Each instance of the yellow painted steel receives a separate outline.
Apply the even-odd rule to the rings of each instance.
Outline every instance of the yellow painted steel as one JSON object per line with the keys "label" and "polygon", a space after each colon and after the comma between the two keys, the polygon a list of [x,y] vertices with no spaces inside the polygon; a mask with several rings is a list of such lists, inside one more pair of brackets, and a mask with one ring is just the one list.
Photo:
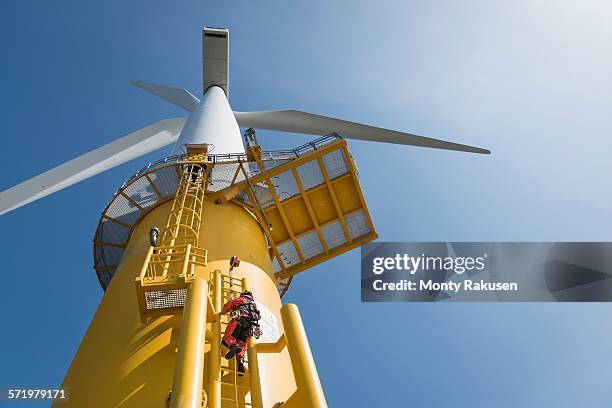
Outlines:
{"label": "yellow painted steel", "polygon": [[215,320],[211,324],[211,329],[212,335],[209,355],[208,382],[208,408],[220,408],[221,386],[221,371],[220,367],[221,361],[221,346],[220,342],[221,322],[222,292],[221,272],[217,270],[213,272],[213,306],[215,313]]}
{"label": "yellow painted steel", "polygon": [[183,325],[180,336],[170,402],[170,408],[200,408],[202,404],[202,390],[204,367],[204,347],[206,324],[206,317],[208,293],[208,284],[203,278],[196,278],[189,286],[188,292],[183,314]]}
{"label": "yellow painted steel", "polygon": [[148,252],[140,274],[135,280],[136,288],[143,323],[150,317],[181,313],[183,305],[181,298],[186,291],[188,284],[194,279],[196,267],[205,267],[207,260],[207,250],[198,247],[199,233],[202,224],[204,204],[207,189],[210,163],[196,163],[189,161],[183,165],[183,171],[179,178],[178,187],[173,200],[171,209],[167,216],[165,226],[161,234],[161,243],[154,248],[150,248]]}
{"label": "yellow painted steel", "polygon": [[[261,385],[257,351],[252,337],[247,345],[248,372],[249,378],[249,385],[251,393],[251,402],[253,408],[263,408],[263,402],[261,392]],[[243,291],[250,290],[249,287],[247,278],[242,278],[242,287]]]}
{"label": "yellow painted steel", "polygon": [[308,408],[320,408],[327,407],[326,401],[313,358],[301,318],[297,306],[293,304],[285,304],[281,309],[281,314],[285,330],[286,342],[290,357],[293,372],[297,386],[297,391],[296,396],[291,398],[294,401],[300,401],[298,406]]}
{"label": "yellow painted steel", "polygon": [[166,226],[161,235],[161,244],[173,247],[177,242],[184,243],[190,243],[195,246],[198,246],[199,230],[202,224],[203,203],[206,194],[208,183],[208,169],[207,164],[194,163],[188,162],[185,166],[184,170],[179,179],[180,180],[176,195],[173,201],[172,209],[169,213],[166,222]]}
{"label": "yellow painted steel", "polygon": [[260,370],[258,362],[258,356],[256,348],[253,340],[251,340],[248,345],[247,353],[249,374],[250,387],[251,391],[251,400],[253,408],[263,408],[263,399],[261,393],[261,387]]}
{"label": "yellow painted steel", "polygon": [[[327,407],[326,402],[298,309],[290,304],[282,306],[277,286],[299,272],[375,238],[376,234],[360,190],[356,173],[344,141],[338,140],[266,171],[261,161],[261,154],[251,154],[262,170],[252,177],[206,196],[211,163],[180,163],[175,167],[180,183],[174,200],[159,203],[130,228],[131,234],[120,262],[62,385],[70,390],[70,400],[60,405],[75,407],[181,407],[198,408],[204,405],[213,408],[238,407]],[[223,323],[221,309],[233,289],[232,285],[251,290],[269,325],[278,327],[269,331],[268,343],[251,341],[247,348],[247,374],[239,378],[233,361],[222,365],[224,350],[220,345]],[[295,178],[300,193],[281,201],[270,178],[286,171]],[[296,167],[310,160],[320,167],[324,184],[308,189],[303,185]],[[331,179],[325,168],[322,155],[339,150],[347,162],[348,173]],[[322,229],[334,222],[340,223],[346,241],[332,249],[325,244]],[[324,252],[308,258],[302,253],[298,241],[307,234],[317,234]],[[363,235],[352,237],[345,219],[362,212],[369,229]],[[292,241],[300,262],[296,265],[283,265],[277,246]],[[274,203],[264,209],[258,205],[253,188],[254,183],[266,184]],[[151,228],[162,226],[161,246],[150,247],[148,234]],[[233,279],[226,275],[232,255],[241,257],[241,265],[233,270]],[[171,307],[150,300],[152,292],[169,299]],[[240,191],[245,193],[250,203],[229,201]],[[274,272],[271,257],[278,258],[280,271]],[[233,179],[241,172],[246,173],[240,162]],[[184,309],[180,296],[188,288]],[[207,160],[205,151],[197,160]]]}
{"label": "yellow painted steel", "polygon": [[285,334],[282,334],[276,343],[260,343],[256,345],[257,351],[258,354],[265,353],[279,353],[287,346]]}
{"label": "yellow painted steel", "polygon": [[[102,408],[158,407],[166,408],[168,395],[172,387],[182,322],[181,315],[154,317],[146,323],[141,323],[137,297],[134,288],[134,280],[140,273],[150,248],[148,234],[152,227],[163,225],[171,208],[172,202],[165,202],[148,213],[135,228],[113,279],[107,289],[68,371],[63,384],[70,392],[70,401],[63,403],[56,402],[55,406]],[[207,266],[195,268],[195,275],[209,281],[214,270],[227,271],[230,257],[236,255],[241,258],[241,265],[233,271],[235,278],[246,277],[258,303],[266,307],[277,319],[280,333],[284,333],[280,314],[281,302],[277,289],[268,248],[261,226],[253,215],[239,205],[231,203],[217,204],[205,201],[205,216],[199,232],[199,246],[208,250]],[[264,407],[270,407],[279,402],[286,401],[296,388],[288,352],[285,348],[280,353],[262,354],[257,358],[260,373],[261,393]],[[210,372],[210,344],[204,346],[206,372]],[[240,396],[244,403],[251,403],[250,393],[243,390]],[[235,403],[223,400],[219,407],[236,407]],[[203,385],[207,395],[210,382],[207,378]],[[212,331],[210,321],[206,327]]]}
{"label": "yellow painted steel", "polygon": [[[207,200],[218,202],[227,202],[242,192],[247,195],[252,206],[251,210],[259,220],[265,233],[272,251],[272,255],[277,258],[279,269],[276,275],[278,283],[318,264],[377,238],[376,232],[363,197],[357,177],[357,172],[344,140],[337,139],[276,166],[266,166],[262,154],[255,149],[249,148],[248,160],[254,160],[260,171],[241,181],[207,195]],[[294,179],[299,193],[288,197],[278,191],[273,180],[284,173]],[[299,242],[301,238],[314,234],[317,235],[323,251],[315,256],[305,256]],[[342,242],[330,249],[324,239],[322,229],[338,222],[342,229]],[[322,184],[305,188],[299,169],[313,163],[316,169],[306,170],[315,175],[318,170],[322,179]],[[329,175],[324,158],[331,154],[341,157],[346,168],[344,173]],[[356,215],[362,215],[368,228],[359,235],[355,231],[351,232],[347,223],[347,218]],[[253,190],[254,185],[265,185],[271,202],[260,208]],[[285,244],[290,244],[297,257],[286,264],[278,248]],[[243,166],[240,164],[233,180]]]}

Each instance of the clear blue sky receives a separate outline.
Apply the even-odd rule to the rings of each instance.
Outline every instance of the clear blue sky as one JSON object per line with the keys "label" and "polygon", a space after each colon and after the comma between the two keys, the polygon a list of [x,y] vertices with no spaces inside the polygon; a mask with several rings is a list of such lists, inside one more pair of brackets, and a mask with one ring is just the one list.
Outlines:
{"label": "clear blue sky", "polygon": [[[184,115],[176,108],[128,85],[130,78],[172,84],[199,92],[201,84],[200,28],[205,25],[231,28],[231,103],[236,110],[296,108],[491,148],[492,157],[351,141],[350,148],[359,166],[362,185],[382,241],[568,241],[612,239],[611,140],[612,5],[605,1],[540,0],[476,1],[327,1],[291,2],[255,1],[24,1],[0,1],[0,96],[3,146],[0,152],[0,191],[159,118]],[[497,407],[611,407],[612,329],[609,304],[364,304],[360,303],[359,252],[355,251],[299,275],[285,299],[299,304],[330,406]],[[92,238],[100,212],[123,180],[167,149],[127,164],[0,218],[2,261],[2,335],[0,339],[0,385],[59,385],[102,295],[92,267]],[[306,139],[300,136],[259,132],[260,140],[267,148],[293,147]]]}

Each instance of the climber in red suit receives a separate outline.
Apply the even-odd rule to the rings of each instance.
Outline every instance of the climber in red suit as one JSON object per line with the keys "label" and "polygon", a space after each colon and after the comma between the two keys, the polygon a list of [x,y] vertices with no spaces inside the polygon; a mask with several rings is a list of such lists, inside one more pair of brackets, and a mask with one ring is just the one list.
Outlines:
{"label": "climber in red suit", "polygon": [[224,357],[229,360],[236,355],[237,369],[241,376],[245,371],[244,358],[248,341],[252,335],[258,338],[262,333],[258,322],[261,318],[260,313],[255,304],[251,291],[245,291],[237,298],[229,301],[222,307],[222,313],[224,314],[229,312],[232,319],[227,326],[221,343],[226,347],[230,349]]}

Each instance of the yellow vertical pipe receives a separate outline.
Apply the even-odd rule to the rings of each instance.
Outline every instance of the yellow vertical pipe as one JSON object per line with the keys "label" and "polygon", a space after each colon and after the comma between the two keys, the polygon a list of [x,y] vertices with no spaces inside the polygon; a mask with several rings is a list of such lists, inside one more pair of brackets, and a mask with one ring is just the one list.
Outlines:
{"label": "yellow vertical pipe", "polygon": [[202,278],[196,278],[190,285],[185,303],[176,362],[173,381],[170,408],[200,408],[202,403],[202,393],[204,358],[204,349],[208,288],[206,280]]}
{"label": "yellow vertical pipe", "polygon": [[311,351],[299,311],[297,306],[293,304],[286,304],[281,307],[281,317],[284,327],[288,351],[297,388],[297,392],[300,397],[302,407],[315,408],[327,407],[326,401],[319,378]]}
{"label": "yellow vertical pipe", "polygon": [[208,408],[221,408],[221,368],[220,370],[221,356],[220,344],[221,338],[221,327],[222,287],[221,274],[219,270],[215,270],[212,277],[214,284],[213,304],[215,312],[216,319],[212,324],[212,328],[213,337],[210,343],[210,348],[209,355],[210,361],[209,363]]}
{"label": "yellow vertical pipe", "polygon": [[250,340],[248,346],[247,351],[249,370],[249,376],[251,396],[251,403],[254,408],[263,408],[263,400],[261,390],[260,376],[258,360],[257,355],[257,351],[255,346],[254,341]]}
{"label": "yellow vertical pipe", "polygon": [[[247,345],[247,352],[249,371],[249,379],[251,399],[252,408],[263,408],[263,400],[262,396],[257,353],[253,339],[251,339]],[[247,278],[242,278],[242,290],[244,291],[249,290]]]}

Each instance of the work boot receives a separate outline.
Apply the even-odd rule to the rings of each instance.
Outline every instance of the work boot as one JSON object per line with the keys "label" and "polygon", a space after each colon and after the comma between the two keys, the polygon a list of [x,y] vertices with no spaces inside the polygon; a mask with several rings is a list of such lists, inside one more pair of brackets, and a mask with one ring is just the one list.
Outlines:
{"label": "work boot", "polygon": [[230,359],[240,352],[242,348],[239,345],[235,344],[237,345],[233,345],[230,350],[226,353],[225,357],[228,361]]}
{"label": "work boot", "polygon": [[240,377],[244,375],[245,371],[244,359],[243,358],[239,358],[238,360],[237,358],[237,366],[238,376],[240,376]]}

